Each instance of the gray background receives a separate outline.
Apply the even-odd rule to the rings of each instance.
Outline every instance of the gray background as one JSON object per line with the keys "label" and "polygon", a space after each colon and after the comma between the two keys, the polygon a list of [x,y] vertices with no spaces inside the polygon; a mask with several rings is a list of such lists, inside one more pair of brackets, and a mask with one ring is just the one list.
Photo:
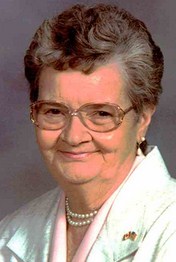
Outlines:
{"label": "gray background", "polygon": [[[46,191],[56,186],[56,184],[48,174],[42,161],[37,147],[35,143],[35,138],[32,126],[29,120],[28,104],[29,105],[27,84],[23,75],[23,55],[31,39],[34,32],[42,21],[47,17],[51,17],[58,10],[59,12],[70,6],[73,3],[86,3],[87,0],[75,2],[71,0],[62,1],[56,0],[0,0],[0,30],[1,34],[0,43],[0,150],[0,219],[32,199],[40,195]],[[119,5],[125,8],[144,21],[151,32],[155,40],[160,46],[164,54],[165,60],[165,72],[163,80],[164,93],[161,98],[159,107],[153,118],[153,121],[148,134],[149,143],[158,145],[165,160],[168,168],[172,175],[176,175],[175,169],[176,153],[176,109],[175,105],[176,97],[176,92],[175,88],[176,80],[176,56],[175,52],[176,42],[176,0],[118,0]],[[95,3],[95,1],[89,1],[89,3]]]}

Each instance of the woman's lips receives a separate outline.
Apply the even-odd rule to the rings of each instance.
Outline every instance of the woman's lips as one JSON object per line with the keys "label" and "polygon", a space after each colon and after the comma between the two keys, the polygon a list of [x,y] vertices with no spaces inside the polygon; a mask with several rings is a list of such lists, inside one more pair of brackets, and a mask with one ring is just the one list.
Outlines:
{"label": "woman's lips", "polygon": [[85,159],[90,156],[94,153],[95,153],[95,151],[91,152],[73,152],[59,151],[62,155],[68,159],[77,160]]}

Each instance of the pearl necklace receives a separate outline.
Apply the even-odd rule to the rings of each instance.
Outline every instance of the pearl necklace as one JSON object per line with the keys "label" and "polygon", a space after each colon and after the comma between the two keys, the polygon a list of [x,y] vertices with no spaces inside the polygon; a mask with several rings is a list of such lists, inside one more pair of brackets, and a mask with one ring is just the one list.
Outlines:
{"label": "pearl necklace", "polygon": [[[67,221],[70,225],[74,226],[79,227],[91,224],[94,218],[98,211],[96,210],[93,211],[89,213],[85,214],[81,214],[75,213],[70,210],[68,198],[66,197],[65,201],[66,213]],[[72,218],[77,218],[79,220],[83,220],[81,221],[73,221]]]}

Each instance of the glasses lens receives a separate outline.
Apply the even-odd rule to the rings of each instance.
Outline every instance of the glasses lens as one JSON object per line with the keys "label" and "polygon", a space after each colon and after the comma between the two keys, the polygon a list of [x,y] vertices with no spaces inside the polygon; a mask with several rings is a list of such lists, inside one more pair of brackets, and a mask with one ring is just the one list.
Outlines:
{"label": "glasses lens", "polygon": [[122,111],[118,106],[107,104],[93,104],[91,105],[86,105],[81,111],[83,114],[83,119],[85,123],[85,124],[89,129],[100,132],[110,131],[110,130],[114,129],[121,123],[123,115]]}
{"label": "glasses lens", "polygon": [[35,124],[41,128],[49,130],[56,130],[62,128],[65,124],[69,110],[66,106],[61,104],[48,102],[42,102],[38,101],[40,102],[35,103],[33,107],[32,108],[32,116]]}

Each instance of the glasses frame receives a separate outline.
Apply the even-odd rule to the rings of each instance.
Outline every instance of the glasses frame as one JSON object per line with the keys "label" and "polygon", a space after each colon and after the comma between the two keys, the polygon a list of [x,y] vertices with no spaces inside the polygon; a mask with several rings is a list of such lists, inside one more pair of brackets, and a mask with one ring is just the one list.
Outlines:
{"label": "glasses frame", "polygon": [[[74,109],[72,108],[68,105],[64,103],[55,101],[47,100],[38,100],[30,104],[30,119],[34,125],[35,125],[39,128],[45,130],[55,131],[58,130],[65,128],[67,125],[67,124],[62,127],[53,129],[45,128],[41,127],[35,120],[33,116],[33,111],[36,105],[39,104],[45,103],[54,104],[61,104],[67,107],[69,116],[68,121],[69,123],[69,119],[73,116],[77,116],[80,120],[83,125],[90,130],[96,132],[100,133],[104,133],[112,131],[116,129],[121,125],[126,114],[132,110],[133,108],[134,110],[134,106],[131,106],[124,110],[118,105],[114,103],[107,102],[101,103],[87,103],[81,106],[77,109]],[[119,122],[112,128],[105,131],[99,131],[89,128],[84,120],[84,119],[80,113],[82,111],[81,109],[89,105],[107,105],[114,106],[118,112],[119,111],[120,111],[121,117]]]}

